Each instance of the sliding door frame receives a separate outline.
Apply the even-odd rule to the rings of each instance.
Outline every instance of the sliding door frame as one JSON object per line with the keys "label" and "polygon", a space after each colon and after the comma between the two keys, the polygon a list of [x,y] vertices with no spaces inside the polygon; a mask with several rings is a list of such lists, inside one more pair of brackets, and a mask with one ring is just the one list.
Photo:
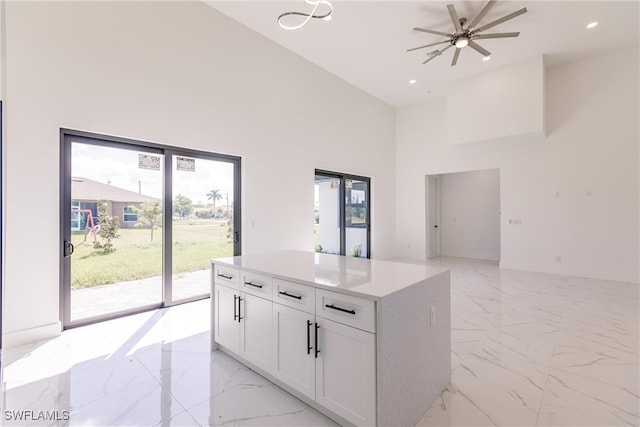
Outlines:
{"label": "sliding door frame", "polygon": [[[240,157],[191,149],[168,146],[156,143],[62,128],[60,132],[60,246],[60,319],[63,329],[67,329],[147,311],[207,298],[207,295],[197,296],[173,302],[172,297],[172,162],[174,155],[201,158],[234,164],[234,202],[233,206],[234,248],[234,256],[241,254],[241,161]],[[67,239],[71,234],[71,212],[69,208],[71,199],[72,149],[72,142],[152,153],[164,156],[162,237],[163,237],[162,269],[163,291],[161,302],[78,320],[72,322],[70,318],[71,308],[71,263],[67,252]]]}
{"label": "sliding door frame", "polygon": [[338,179],[340,183],[339,190],[339,212],[340,234],[340,255],[346,255],[346,180],[352,180],[366,182],[368,190],[366,212],[366,235],[367,245],[366,258],[371,258],[371,220],[371,178],[367,177],[318,169],[315,169],[315,176],[320,176]]}

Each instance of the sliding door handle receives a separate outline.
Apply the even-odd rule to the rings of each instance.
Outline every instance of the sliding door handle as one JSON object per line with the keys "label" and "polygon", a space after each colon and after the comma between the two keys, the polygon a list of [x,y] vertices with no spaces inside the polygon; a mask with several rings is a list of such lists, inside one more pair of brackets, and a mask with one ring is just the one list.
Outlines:
{"label": "sliding door handle", "polygon": [[64,241],[63,252],[64,257],[69,257],[74,251],[74,245],[70,242],[68,241]]}

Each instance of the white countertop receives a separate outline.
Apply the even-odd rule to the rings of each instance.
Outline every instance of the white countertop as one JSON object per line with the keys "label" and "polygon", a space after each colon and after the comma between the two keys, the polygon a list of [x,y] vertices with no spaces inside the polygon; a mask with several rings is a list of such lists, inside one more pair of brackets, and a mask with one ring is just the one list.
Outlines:
{"label": "white countertop", "polygon": [[236,267],[254,272],[267,274],[274,277],[306,283],[321,288],[325,288],[361,296],[380,298],[391,294],[414,284],[446,272],[448,269],[399,262],[367,259],[301,251],[282,251],[214,259],[211,263]]}

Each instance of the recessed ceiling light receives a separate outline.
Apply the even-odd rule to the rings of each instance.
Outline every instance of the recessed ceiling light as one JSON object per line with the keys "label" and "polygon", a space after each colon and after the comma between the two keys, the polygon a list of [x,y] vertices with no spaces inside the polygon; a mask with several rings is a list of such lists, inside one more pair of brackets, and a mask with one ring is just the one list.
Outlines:
{"label": "recessed ceiling light", "polygon": [[588,29],[592,29],[595,28],[598,24],[598,22],[597,21],[593,21],[586,25],[587,30]]}
{"label": "recessed ceiling light", "polygon": [[491,58],[491,56],[484,56],[482,59],[484,62],[489,61]]}
{"label": "recessed ceiling light", "polygon": [[409,79],[409,84],[415,84],[416,82],[416,80],[414,79],[410,80]]}

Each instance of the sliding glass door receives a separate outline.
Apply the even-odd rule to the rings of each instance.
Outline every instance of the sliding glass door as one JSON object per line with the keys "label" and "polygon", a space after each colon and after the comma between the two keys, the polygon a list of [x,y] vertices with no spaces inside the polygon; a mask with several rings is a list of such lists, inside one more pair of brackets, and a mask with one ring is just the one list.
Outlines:
{"label": "sliding glass door", "polygon": [[209,295],[210,289],[210,262],[212,258],[233,256],[236,233],[234,225],[234,164],[218,160],[214,157],[172,155],[172,198],[173,202],[172,215],[172,291],[171,300],[182,301]]}
{"label": "sliding glass door", "polygon": [[164,202],[163,193],[164,156],[157,150],[145,150],[141,147],[127,147],[96,144],[89,141],[70,141],[71,170],[70,185],[70,226],[67,246],[70,277],[70,323],[89,318],[103,316],[110,313],[131,310],[143,306],[159,305],[162,301],[163,233],[153,233],[160,223],[160,214],[150,228],[141,212],[148,206],[156,206],[159,213]]}
{"label": "sliding glass door", "polygon": [[189,150],[178,150],[160,145],[63,130],[61,153],[62,172],[61,195],[61,312],[64,327],[75,326],[209,296],[209,274],[211,258],[240,254],[239,222],[239,158]]}
{"label": "sliding glass door", "polygon": [[315,174],[314,205],[315,214],[314,247],[315,251],[319,252],[369,258],[371,253],[370,242],[370,178],[327,171],[316,170]]}

